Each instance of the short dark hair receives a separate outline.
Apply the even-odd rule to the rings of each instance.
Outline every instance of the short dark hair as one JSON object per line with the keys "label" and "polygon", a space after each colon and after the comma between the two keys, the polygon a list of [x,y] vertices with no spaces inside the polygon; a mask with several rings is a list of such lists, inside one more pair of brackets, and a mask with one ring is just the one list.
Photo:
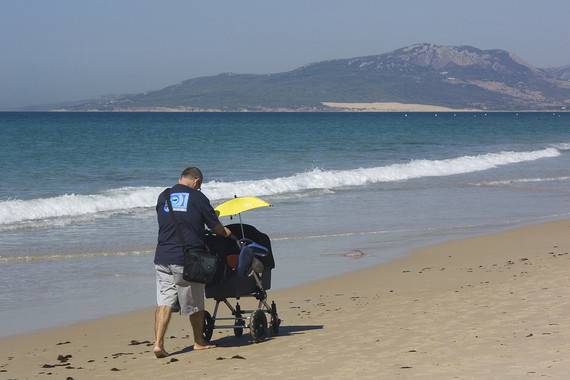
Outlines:
{"label": "short dark hair", "polygon": [[197,178],[201,180],[203,180],[203,175],[200,169],[196,167],[188,167],[182,171],[181,176],[181,177],[192,178]]}

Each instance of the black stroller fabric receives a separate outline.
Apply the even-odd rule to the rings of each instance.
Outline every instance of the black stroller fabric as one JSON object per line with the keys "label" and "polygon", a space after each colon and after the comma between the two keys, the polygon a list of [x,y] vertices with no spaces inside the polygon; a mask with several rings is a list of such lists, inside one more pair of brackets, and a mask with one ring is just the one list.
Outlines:
{"label": "black stroller fabric", "polygon": [[[213,298],[217,300],[222,300],[226,298],[234,298],[251,295],[255,292],[257,288],[256,283],[253,277],[243,277],[238,275],[237,272],[228,267],[226,263],[226,257],[229,255],[240,255],[240,249],[235,241],[225,238],[212,235],[208,235],[205,239],[206,244],[210,252],[217,254],[222,265],[219,266],[214,283],[206,287],[206,298]],[[275,267],[275,263],[271,247],[271,243],[269,237],[255,228],[254,226],[246,224],[231,224],[226,226],[236,237],[249,239],[267,248],[268,253],[265,257],[259,258],[264,266],[264,270],[261,276],[261,280],[264,290],[270,289],[271,283],[271,270]],[[242,225],[243,227],[243,237],[242,234]]]}

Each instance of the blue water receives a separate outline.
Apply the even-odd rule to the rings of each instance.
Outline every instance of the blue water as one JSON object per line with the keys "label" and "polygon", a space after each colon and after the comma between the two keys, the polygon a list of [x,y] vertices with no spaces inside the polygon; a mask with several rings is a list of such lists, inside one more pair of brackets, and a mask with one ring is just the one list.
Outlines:
{"label": "blue water", "polygon": [[[181,170],[188,165],[200,166],[205,175],[204,193],[216,204],[237,195],[257,195],[271,202],[275,207],[244,214],[245,219],[272,236],[277,262],[273,286],[282,287],[391,260],[406,253],[410,248],[447,239],[500,230],[521,224],[567,217],[570,212],[570,114],[566,113],[409,113],[49,113],[0,113],[0,323],[3,327],[0,336],[153,305],[154,299],[152,256],[157,230],[153,208],[156,195],[165,187],[174,184]],[[354,260],[342,255],[357,248],[367,255]],[[61,315],[62,308],[74,311]]]}

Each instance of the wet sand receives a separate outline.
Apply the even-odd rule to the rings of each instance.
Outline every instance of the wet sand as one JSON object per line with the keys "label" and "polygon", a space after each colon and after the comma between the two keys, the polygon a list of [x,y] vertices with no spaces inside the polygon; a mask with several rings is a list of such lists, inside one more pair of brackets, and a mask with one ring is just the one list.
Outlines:
{"label": "wet sand", "polygon": [[166,359],[155,359],[152,353],[153,308],[0,340],[0,379],[64,378],[85,379],[103,378],[140,379],[220,378],[227,376],[305,379],[379,379],[507,379],[542,378],[567,379],[570,370],[570,220],[523,227],[502,233],[455,241],[421,249],[398,261],[288,289],[270,292],[269,300],[276,299],[283,324],[279,335],[260,343],[252,343],[247,333],[241,338],[235,338],[230,330],[215,330],[214,336],[219,348],[193,353],[190,325],[184,317],[174,315],[167,333],[166,348],[172,354]]}

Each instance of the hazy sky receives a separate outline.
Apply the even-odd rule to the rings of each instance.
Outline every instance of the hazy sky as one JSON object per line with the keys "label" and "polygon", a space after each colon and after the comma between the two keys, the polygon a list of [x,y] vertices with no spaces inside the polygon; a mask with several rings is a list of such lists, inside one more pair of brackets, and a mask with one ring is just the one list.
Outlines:
{"label": "hazy sky", "polygon": [[570,0],[402,0],[398,1],[364,0],[339,1],[333,0],[204,0],[200,1],[186,0],[0,0],[0,109],[32,104],[47,103],[156,89],[193,77],[231,71],[241,73],[263,73],[284,71],[314,61],[382,53],[417,42],[458,45],[467,44],[482,48],[500,48],[512,51],[537,67],[570,65]]}

